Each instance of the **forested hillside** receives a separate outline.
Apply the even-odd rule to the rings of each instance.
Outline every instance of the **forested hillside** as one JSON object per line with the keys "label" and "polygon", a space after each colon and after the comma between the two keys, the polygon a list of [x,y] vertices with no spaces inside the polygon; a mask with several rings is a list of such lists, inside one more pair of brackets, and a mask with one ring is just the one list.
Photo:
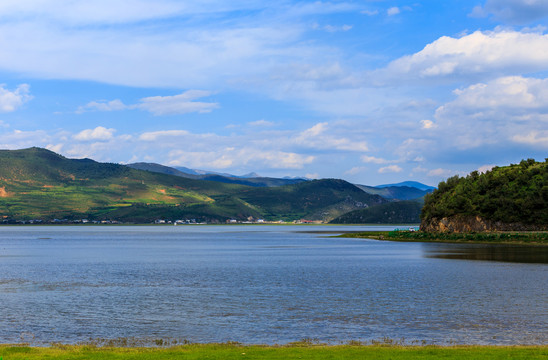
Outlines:
{"label": "forested hillside", "polygon": [[543,162],[537,162],[531,158],[505,167],[496,167],[484,174],[475,171],[465,177],[452,177],[438,185],[438,189],[425,197],[425,203],[421,216],[421,229],[428,231],[470,231],[493,230],[517,230],[548,229],[548,158]]}
{"label": "forested hillside", "polygon": [[420,215],[423,204],[422,199],[418,199],[416,200],[411,200],[391,202],[380,205],[352,211],[342,215],[331,221],[334,224],[415,224],[420,222]]}

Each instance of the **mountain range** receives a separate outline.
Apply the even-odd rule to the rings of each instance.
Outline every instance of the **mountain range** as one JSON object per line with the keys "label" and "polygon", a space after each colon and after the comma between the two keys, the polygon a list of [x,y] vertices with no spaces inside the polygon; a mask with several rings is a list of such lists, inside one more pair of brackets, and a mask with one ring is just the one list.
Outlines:
{"label": "mountain range", "polygon": [[[262,177],[255,173],[251,173],[247,175],[239,176],[208,171],[191,169],[184,167],[170,167],[154,163],[141,163],[128,164],[127,166],[136,169],[149,171],[195,179],[205,180],[245,185],[259,187],[272,187],[281,186],[303,182],[311,180],[304,178],[278,178]],[[435,187],[430,186],[414,181],[401,182],[403,183],[373,186],[353,184],[367,193],[374,195],[378,195],[389,200],[410,200],[420,198],[433,191]]]}
{"label": "mountain range", "polygon": [[195,175],[191,174],[182,175],[183,171],[155,164],[147,164],[147,171],[138,169],[136,163],[131,166],[108,163],[100,163],[90,159],[69,159],[46,149],[32,148],[20,150],[0,150],[0,214],[5,222],[33,220],[52,221],[56,219],[105,221],[110,220],[133,223],[147,223],[160,219],[192,219],[196,221],[223,222],[230,220],[277,220],[292,221],[302,219],[327,222],[351,211],[375,207],[392,201],[377,194],[368,193],[357,186],[340,179],[326,179],[316,180],[264,178],[260,177],[242,178],[212,174]]}

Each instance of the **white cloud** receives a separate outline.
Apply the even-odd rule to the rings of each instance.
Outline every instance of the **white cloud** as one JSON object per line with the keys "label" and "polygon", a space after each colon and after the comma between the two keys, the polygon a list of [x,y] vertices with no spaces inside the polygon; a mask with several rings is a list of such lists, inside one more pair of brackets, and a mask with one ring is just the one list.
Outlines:
{"label": "white cloud", "polygon": [[49,150],[54,152],[59,153],[62,151],[64,144],[61,143],[57,144],[49,144],[44,147]]}
{"label": "white cloud", "polygon": [[[455,173],[444,169],[443,163],[456,163],[462,169],[464,163],[468,163],[466,170],[470,171],[482,164],[470,165],[479,162],[487,163],[499,158],[509,162],[519,153],[523,157],[542,156],[542,151],[548,150],[548,78],[542,79],[518,76],[508,76],[473,84],[457,89],[453,92],[454,98],[436,109],[432,120],[420,121],[421,126],[409,129],[409,138],[394,148],[401,161],[408,162],[421,159],[432,167],[441,166],[428,172],[428,176],[450,176]],[[423,167],[412,170],[418,173]]]}
{"label": "white cloud", "polygon": [[99,126],[94,129],[88,129],[84,130],[77,134],[73,136],[74,139],[80,141],[106,141],[112,139],[116,130],[111,128],[109,129]]}
{"label": "white cloud", "polygon": [[378,15],[379,13],[379,11],[377,10],[362,10],[361,13],[366,15],[371,16]]}
{"label": "white cloud", "polygon": [[46,145],[57,142],[57,140],[67,134],[65,132],[53,131],[48,132],[43,130],[25,131],[16,129],[9,132],[0,132],[0,148],[5,149],[19,149],[37,146],[45,147]]}
{"label": "white cloud", "polygon": [[548,149],[548,131],[531,131],[531,133],[514,135],[511,139],[516,142],[534,146],[539,146],[543,148]]}
{"label": "white cloud", "polygon": [[387,15],[389,16],[393,16],[399,14],[401,11],[399,7],[392,7],[387,10]]}
{"label": "white cloud", "polygon": [[389,166],[380,168],[378,171],[378,172],[382,174],[387,173],[398,173],[404,170],[399,166],[397,165],[391,165]]}
{"label": "white cloud", "polygon": [[456,146],[462,148],[476,147],[485,144],[503,144],[509,141],[533,145],[544,143],[545,133],[548,126],[548,79],[538,79],[515,76],[499,78],[489,82],[475,84],[463,89],[455,90],[456,99],[438,108],[435,115],[441,130],[452,134],[452,138]]}
{"label": "white cloud", "polygon": [[223,169],[246,166],[251,168],[261,166],[268,164],[271,168],[278,169],[302,169],[304,165],[312,163],[316,157],[289,152],[275,150],[267,151],[248,147],[238,148],[230,147],[213,151],[196,151],[174,150],[169,153],[169,158],[168,165],[175,166],[181,165],[202,168]]}
{"label": "white cloud", "polygon": [[84,1],[72,0],[3,0],[0,4],[0,16],[6,16],[24,18],[30,18],[38,16],[52,21],[61,22],[69,25],[78,24],[112,24],[129,23],[166,18],[171,18],[183,15],[189,16],[207,13],[239,10],[240,9],[260,9],[266,7],[259,2],[240,0],[235,0],[228,2],[214,0],[198,1],[157,0],[153,2],[145,0],[119,0],[115,2],[107,0],[88,0]]}
{"label": "white cloud", "polygon": [[[19,3],[8,0],[0,2],[0,32],[11,36],[0,37],[0,67],[13,72],[44,78],[88,80],[112,84],[147,87],[200,88],[222,88],[244,83],[243,88],[251,81],[267,83],[276,64],[310,64],[327,63],[326,54],[330,48],[319,43],[313,44],[307,40],[309,33],[301,18],[313,14],[326,14],[356,11],[358,6],[343,2],[333,3],[325,2],[273,3],[244,0],[225,2],[218,0],[190,1],[161,0],[153,2],[142,0],[123,0],[113,3],[106,0],[86,1],[82,0],[42,1],[23,0]],[[342,25],[332,29],[350,31],[350,25]]]}
{"label": "white cloud", "polygon": [[449,177],[455,175],[456,173],[455,171],[441,168],[437,168],[428,172],[427,176],[438,177]]}
{"label": "white cloud", "polygon": [[350,25],[335,26],[333,25],[327,25],[323,27],[323,31],[324,30],[331,33],[343,31],[344,32],[351,30],[354,27]]}
{"label": "white cloud", "polygon": [[478,168],[477,171],[481,173],[487,173],[485,172],[489,171],[495,167],[497,165],[488,164],[490,165],[484,165]]}
{"label": "white cloud", "polygon": [[84,106],[79,107],[76,111],[77,114],[81,114],[85,112],[92,111],[118,111],[127,109],[128,107],[122,103],[122,101],[118,99],[114,99],[116,100],[108,101],[103,100],[99,101],[92,101]]}
{"label": "white cloud", "polygon": [[429,44],[421,51],[412,55],[405,56],[394,61],[381,73],[385,76],[397,78],[403,76],[410,78],[431,78],[505,73],[510,72],[519,72],[530,73],[548,69],[548,35],[537,33],[529,33],[506,30],[498,30],[496,31],[477,31],[471,34],[456,38],[445,36]]}
{"label": "white cloud", "polygon": [[418,173],[427,173],[428,171],[429,170],[421,166],[418,166],[414,168],[413,167],[412,171]]}
{"label": "white cloud", "polygon": [[489,82],[475,84],[463,89],[458,89],[454,91],[458,98],[447,105],[440,107],[437,111],[437,116],[445,112],[455,108],[466,109],[468,113],[479,115],[479,112],[484,112],[493,109],[504,109],[511,110],[514,115],[517,111],[521,116],[527,111],[533,111],[544,112],[548,111],[548,79],[527,78],[519,76],[512,76],[498,78]]}
{"label": "white cloud", "polygon": [[437,126],[433,121],[429,120],[421,120],[420,123],[422,124],[422,128],[425,129],[431,129],[437,127]]}
{"label": "white cloud", "polygon": [[356,175],[363,172],[367,170],[367,168],[365,167],[354,167],[350,169],[344,172],[346,173],[343,174],[348,175]]}
{"label": "white cloud", "polygon": [[392,162],[385,159],[371,156],[363,155],[362,157],[361,155],[361,160],[365,163],[384,164]]}
{"label": "white cloud", "polygon": [[275,125],[275,123],[262,119],[261,120],[253,121],[254,122],[249,122],[248,125],[256,127],[271,127]]}
{"label": "white cloud", "polygon": [[24,104],[33,98],[29,93],[30,86],[26,84],[22,84],[17,87],[14,91],[7,90],[4,85],[0,84],[0,112],[12,112],[16,110]]}
{"label": "white cloud", "polygon": [[318,123],[310,128],[303,131],[292,139],[291,142],[299,146],[301,146],[316,149],[326,149],[346,151],[357,152],[364,152],[369,150],[367,143],[364,141],[356,141],[336,134],[337,128],[331,126],[326,121],[321,123]]}
{"label": "white cloud", "polygon": [[156,141],[160,138],[165,137],[176,137],[192,135],[188,131],[184,130],[166,130],[164,131],[146,132],[140,135],[138,139],[145,141]]}
{"label": "white cloud", "polygon": [[130,105],[125,105],[122,101],[118,99],[110,101],[94,101],[90,102],[84,106],[79,107],[75,113],[80,114],[90,111],[117,111],[129,109],[137,109],[150,112],[155,115],[167,115],[182,114],[194,112],[205,113],[210,112],[220,106],[216,103],[200,102],[194,100],[200,98],[209,96],[212,92],[197,90],[189,90],[181,94],[172,96],[155,96],[142,98],[138,104]]}
{"label": "white cloud", "polygon": [[140,100],[140,104],[134,105],[131,107],[148,111],[155,115],[164,115],[183,114],[192,112],[207,113],[219,107],[218,103],[198,102],[193,100],[211,95],[211,92],[196,90],[190,90],[181,94],[173,96],[159,96],[147,97]]}
{"label": "white cloud", "polygon": [[524,24],[547,17],[548,15],[548,2],[545,0],[487,0],[484,6],[476,6],[471,14],[474,17],[484,17],[489,14],[493,14],[495,18],[512,24]]}

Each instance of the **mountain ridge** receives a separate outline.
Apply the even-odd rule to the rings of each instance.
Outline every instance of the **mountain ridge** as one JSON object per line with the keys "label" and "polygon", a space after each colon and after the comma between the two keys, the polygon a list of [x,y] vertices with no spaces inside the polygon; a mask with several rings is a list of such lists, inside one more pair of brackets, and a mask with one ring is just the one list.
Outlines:
{"label": "mountain ridge", "polygon": [[[281,178],[261,177],[255,173],[251,173],[247,175],[239,176],[208,171],[191,169],[184,167],[171,167],[155,163],[145,163],[144,162],[127,164],[127,166],[137,169],[175,175],[189,178],[238,184],[261,187],[284,186],[282,185],[294,184],[305,181],[310,181],[310,179],[300,178],[291,178],[287,177]],[[372,186],[353,184],[367,193],[374,195],[379,195],[389,200],[410,200],[422,197],[436,188],[414,181],[401,182],[403,183]]]}

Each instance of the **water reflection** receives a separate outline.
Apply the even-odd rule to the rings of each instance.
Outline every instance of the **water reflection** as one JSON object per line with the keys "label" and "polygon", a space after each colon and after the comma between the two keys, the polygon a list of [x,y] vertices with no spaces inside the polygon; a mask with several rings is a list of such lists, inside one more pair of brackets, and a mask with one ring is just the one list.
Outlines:
{"label": "water reflection", "polygon": [[429,258],[452,259],[494,261],[524,263],[548,263],[548,246],[527,246],[494,244],[456,244],[434,243],[422,243],[422,247],[424,252],[424,257]]}

